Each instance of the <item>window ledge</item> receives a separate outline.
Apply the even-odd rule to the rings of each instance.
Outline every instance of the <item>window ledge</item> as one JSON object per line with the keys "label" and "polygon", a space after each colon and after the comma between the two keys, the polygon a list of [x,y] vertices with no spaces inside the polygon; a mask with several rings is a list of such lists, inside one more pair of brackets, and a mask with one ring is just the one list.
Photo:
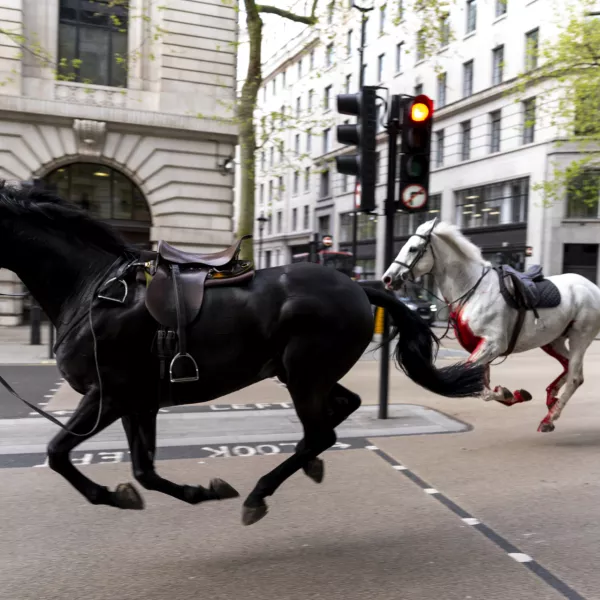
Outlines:
{"label": "window ledge", "polygon": [[507,12],[505,12],[505,13],[495,18],[495,19],[492,24],[496,24],[507,18]]}
{"label": "window ledge", "polygon": [[582,225],[591,224],[600,224],[600,217],[591,218],[587,218],[581,217],[583,218],[573,217],[567,217],[562,219],[562,223],[569,224],[578,224]]}
{"label": "window ledge", "polygon": [[477,32],[476,28],[475,30],[472,31],[467,33],[464,37],[463,40],[466,40],[475,36]]}

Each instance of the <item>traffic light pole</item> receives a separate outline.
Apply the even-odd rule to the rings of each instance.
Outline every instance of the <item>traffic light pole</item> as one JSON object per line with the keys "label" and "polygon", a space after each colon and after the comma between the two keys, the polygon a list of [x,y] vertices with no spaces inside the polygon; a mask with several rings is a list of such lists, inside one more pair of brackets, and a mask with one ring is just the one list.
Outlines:
{"label": "traffic light pole", "polygon": [[[388,162],[387,193],[385,203],[384,265],[388,266],[393,262],[394,238],[394,221],[396,209],[395,205],[397,152],[399,128],[400,96],[394,94],[391,98],[391,104],[387,129],[388,135]],[[380,357],[380,378],[378,419],[388,419],[389,369],[390,359],[389,331],[390,323],[388,312],[384,310],[383,338]]]}

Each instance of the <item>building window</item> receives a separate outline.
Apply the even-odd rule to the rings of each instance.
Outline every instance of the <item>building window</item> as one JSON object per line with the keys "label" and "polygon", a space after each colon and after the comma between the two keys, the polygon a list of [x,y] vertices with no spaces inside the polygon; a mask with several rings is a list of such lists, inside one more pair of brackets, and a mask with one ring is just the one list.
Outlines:
{"label": "building window", "polygon": [[385,4],[380,7],[379,33],[379,35],[383,35],[385,30],[386,14],[386,4]]}
{"label": "building window", "polygon": [[402,60],[402,52],[403,42],[401,42],[396,45],[396,52],[395,67],[396,73],[400,73],[401,72]]}
{"label": "building window", "polygon": [[347,74],[345,80],[345,92],[346,94],[350,93],[351,87],[352,74]]}
{"label": "building window", "polygon": [[276,94],[276,77],[274,77],[272,81],[272,91],[274,97]]}
{"label": "building window", "polygon": [[299,171],[295,171],[293,177],[293,195],[297,195],[299,191],[299,185],[300,173]]}
{"label": "building window", "polygon": [[352,50],[353,30],[351,29],[347,31],[346,42],[346,52],[348,57],[352,54]]}
{"label": "building window", "polygon": [[424,60],[425,55],[426,41],[426,32],[423,28],[417,32],[416,47],[416,62],[420,62],[420,61]]}
{"label": "building window", "polygon": [[507,8],[508,0],[496,0],[495,9],[495,17],[499,17],[507,13]]}
{"label": "building window", "polygon": [[305,169],[304,178],[304,191],[308,193],[310,186],[310,167],[306,167]]}
{"label": "building window", "polygon": [[501,135],[501,112],[502,111],[498,110],[490,113],[490,153],[496,153],[500,151]]}
{"label": "building window", "polygon": [[279,178],[278,176],[278,199],[279,201],[283,200],[284,190],[284,179],[281,175]]}
{"label": "building window", "polygon": [[314,90],[312,89],[310,89],[308,93],[308,109],[309,113],[311,112],[313,108]]}
{"label": "building window", "polygon": [[463,97],[467,97],[473,94],[473,81],[474,61],[470,60],[463,64]]}
{"label": "building window", "polygon": [[[144,243],[148,240],[151,218],[147,203],[138,187],[129,179],[117,170],[99,164],[89,163],[72,163],[56,170],[47,176],[44,182],[49,189],[55,189],[58,194],[66,200],[78,206],[97,218],[121,221],[136,221],[145,223],[144,228],[137,227],[131,238],[133,242],[137,243],[133,236],[144,236]],[[127,226],[117,225],[128,239]]]}
{"label": "building window", "polygon": [[403,8],[404,0],[397,0],[397,18],[400,22],[403,18]]}
{"label": "building window", "polygon": [[311,50],[309,57],[310,65],[311,72],[315,67],[315,49]]}
{"label": "building window", "polygon": [[330,85],[325,88],[324,93],[324,109],[326,110],[330,110],[331,108],[331,99],[332,85]]}
{"label": "building window", "polygon": [[571,179],[567,186],[567,204],[566,217],[577,219],[598,219],[599,204],[600,196],[600,171],[596,171],[588,170],[581,173]]}
{"label": "building window", "polygon": [[[375,240],[377,236],[377,215],[362,213],[358,213],[357,232],[357,241],[364,241]],[[352,234],[354,213],[344,213],[340,215],[340,243],[348,243],[352,241]]]}
{"label": "building window", "polygon": [[462,190],[456,193],[456,225],[462,229],[495,226],[513,223],[523,223],[527,222],[529,191],[529,177]]}
{"label": "building window", "polygon": [[348,184],[348,175],[343,174],[341,178],[341,186],[342,192],[347,192]]}
{"label": "building window", "polygon": [[259,205],[263,205],[264,201],[264,184],[260,184],[259,191]]}
{"label": "building window", "polygon": [[401,211],[396,212],[394,220],[394,237],[399,238],[407,238],[414,233],[419,226],[425,222],[439,215],[441,207],[441,194],[433,194],[429,197],[428,206],[428,210],[424,212],[412,213]]}
{"label": "building window", "polygon": [[378,82],[382,82],[383,80],[384,59],[385,56],[386,55],[382,54],[378,56]]}
{"label": "building window", "polygon": [[460,123],[461,133],[461,160],[465,161],[470,159],[471,155],[471,120]]}
{"label": "building window", "polygon": [[333,43],[326,46],[326,66],[330,68],[333,64],[334,56],[334,47]]}
{"label": "building window", "polygon": [[466,32],[467,34],[476,30],[477,20],[477,5],[476,0],[467,0],[467,13]]}
{"label": "building window", "polygon": [[445,14],[440,18],[440,22],[439,26],[440,30],[440,47],[444,48],[448,46],[450,42],[450,24],[449,15]]}
{"label": "building window", "polygon": [[438,88],[437,92],[438,100],[438,108],[442,108],[446,105],[447,83],[447,73],[444,72],[438,75],[437,82],[437,86]]}
{"label": "building window", "polygon": [[330,148],[330,128],[328,128],[323,131],[323,154],[325,154],[329,152]]}
{"label": "building window", "polygon": [[435,162],[437,168],[443,166],[444,160],[444,144],[445,140],[444,131],[443,129],[435,132],[436,144],[436,160]]}
{"label": "building window", "polygon": [[277,233],[281,233],[282,231],[282,211],[278,211],[276,216],[277,220],[277,226],[276,231]]}
{"label": "building window", "polygon": [[292,211],[292,216],[291,231],[295,232],[297,229],[297,208],[293,208]]}
{"label": "building window", "polygon": [[287,71],[285,68],[282,72],[281,76],[282,80],[282,89],[285,89],[287,86],[286,79]]}
{"label": "building window", "polygon": [[332,2],[328,5],[327,12],[327,23],[331,25],[333,22],[334,6],[334,2]]}
{"label": "building window", "polygon": [[309,220],[309,206],[305,205],[303,209],[303,229],[306,230],[310,229]]}
{"label": "building window", "polygon": [[[273,220],[269,215],[267,223],[267,233],[268,235],[272,235],[273,231]],[[268,255],[267,266],[271,265],[270,264],[270,252],[265,253]]]}
{"label": "building window", "polygon": [[301,97],[297,97],[296,102],[296,116],[298,119],[301,115]]}
{"label": "building window", "polygon": [[414,86],[414,95],[417,96],[423,94],[423,84],[421,83],[419,83]]}
{"label": "building window", "polygon": [[285,150],[284,143],[285,142],[281,141],[278,143],[279,157],[280,163],[283,162]]}
{"label": "building window", "polygon": [[262,151],[260,161],[261,169],[264,173],[265,170],[266,162],[265,152],[263,151]]}
{"label": "building window", "polygon": [[531,98],[523,102],[523,144],[533,143],[534,139],[536,115],[535,106],[535,98]]}
{"label": "building window", "polygon": [[318,218],[318,233],[320,237],[331,234],[330,225],[330,216],[326,215]]}
{"label": "building window", "polygon": [[323,199],[330,197],[330,174],[329,170],[324,170],[326,171],[321,172],[320,179],[320,198]]}
{"label": "building window", "polygon": [[274,165],[274,158],[275,150],[273,146],[270,149],[270,166],[273,167]]}
{"label": "building window", "polygon": [[310,130],[307,133],[306,149],[307,153],[310,153],[312,150],[312,134]]}
{"label": "building window", "polygon": [[598,244],[567,243],[563,245],[563,273],[575,273],[587,278],[595,284],[597,283],[598,255],[599,248]]}
{"label": "building window", "polygon": [[273,201],[273,197],[274,185],[272,180],[270,180],[268,186],[268,201],[270,205]]}
{"label": "building window", "polygon": [[539,29],[537,28],[526,33],[526,46],[525,67],[527,71],[537,68],[538,64],[539,50]]}
{"label": "building window", "polygon": [[303,67],[303,62],[302,58],[300,58],[297,64],[297,73],[298,79],[301,79],[302,77]]}
{"label": "building window", "polygon": [[59,78],[68,80],[106,86],[123,88],[127,86],[128,28],[128,10],[124,3],[104,2],[85,0],[60,0],[58,46]]}
{"label": "building window", "polygon": [[367,67],[365,63],[363,63],[361,70],[361,78],[363,82],[364,85],[366,85],[366,71]]}
{"label": "building window", "polygon": [[501,45],[492,50],[492,60],[493,64],[492,79],[492,85],[496,85],[500,84],[503,80],[504,64],[504,47],[505,46]]}
{"label": "building window", "polygon": [[295,152],[298,156],[300,153],[300,134],[296,134],[295,137]]}

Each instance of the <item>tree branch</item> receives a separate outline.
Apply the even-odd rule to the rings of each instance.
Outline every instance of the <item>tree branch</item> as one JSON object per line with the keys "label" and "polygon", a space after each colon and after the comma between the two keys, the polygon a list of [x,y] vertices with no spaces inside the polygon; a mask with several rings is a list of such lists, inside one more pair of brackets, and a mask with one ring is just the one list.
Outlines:
{"label": "tree branch", "polygon": [[315,15],[316,8],[319,0],[313,0],[312,14],[309,16],[298,15],[294,13],[274,6],[266,5],[256,5],[256,8],[259,13],[264,13],[277,15],[283,18],[308,25],[314,25],[319,21]]}

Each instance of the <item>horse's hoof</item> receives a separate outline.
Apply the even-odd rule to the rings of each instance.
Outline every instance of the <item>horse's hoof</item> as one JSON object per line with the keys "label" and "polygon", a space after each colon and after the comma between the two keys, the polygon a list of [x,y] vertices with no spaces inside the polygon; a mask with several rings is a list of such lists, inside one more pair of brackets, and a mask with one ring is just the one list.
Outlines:
{"label": "horse's hoof", "polygon": [[517,391],[513,394],[516,402],[514,403],[527,402],[532,400],[532,395],[527,391],[522,389]]}
{"label": "horse's hoof", "polygon": [[319,484],[323,481],[324,477],[324,462],[321,458],[317,458],[310,461],[303,469],[306,475],[315,482]]}
{"label": "horse's hoof", "polygon": [[555,426],[552,422],[548,422],[542,421],[539,426],[538,428],[538,432],[552,432],[555,430]]}
{"label": "horse's hoof", "polygon": [[262,504],[255,506],[243,506],[242,517],[242,522],[244,526],[248,526],[253,524],[261,520],[268,512],[268,507],[265,502],[261,500]]}
{"label": "horse's hoof", "polygon": [[504,400],[508,401],[513,399],[513,394],[508,388],[502,387],[501,386],[501,390],[503,395]]}
{"label": "horse's hoof", "polygon": [[210,490],[214,493],[218,500],[222,500],[234,498],[239,497],[239,492],[229,484],[223,480],[219,478],[211,479],[210,486]]}
{"label": "horse's hoof", "polygon": [[133,485],[128,483],[118,485],[113,493],[113,498],[117,507],[123,509],[140,510],[144,509],[144,500]]}

